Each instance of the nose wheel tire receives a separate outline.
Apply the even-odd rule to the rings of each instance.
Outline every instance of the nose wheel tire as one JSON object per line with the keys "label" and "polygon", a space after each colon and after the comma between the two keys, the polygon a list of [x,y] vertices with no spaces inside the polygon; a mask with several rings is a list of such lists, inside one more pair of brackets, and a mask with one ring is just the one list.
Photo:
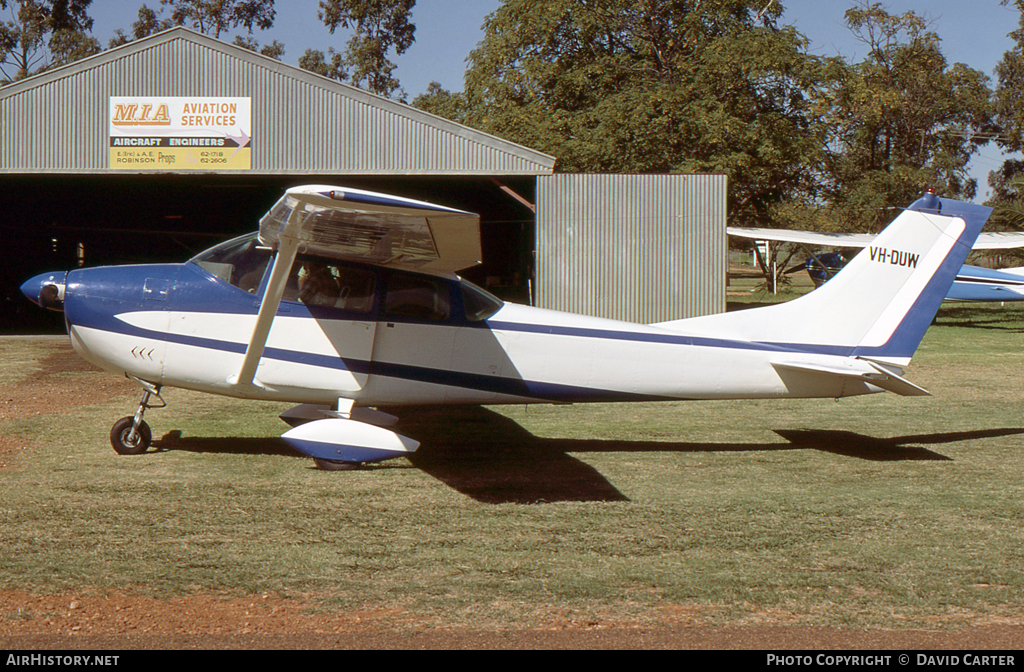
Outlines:
{"label": "nose wheel tire", "polygon": [[111,445],[118,454],[125,455],[135,455],[144,453],[151,444],[152,436],[150,428],[143,420],[133,434],[134,417],[127,416],[117,421],[113,426],[110,435]]}

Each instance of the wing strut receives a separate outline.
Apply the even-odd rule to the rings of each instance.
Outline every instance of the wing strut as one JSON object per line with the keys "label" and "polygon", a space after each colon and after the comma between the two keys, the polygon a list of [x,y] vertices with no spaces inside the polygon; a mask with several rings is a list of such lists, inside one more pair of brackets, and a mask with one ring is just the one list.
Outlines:
{"label": "wing strut", "polygon": [[292,211],[278,238],[279,245],[268,283],[259,309],[257,318],[239,373],[227,381],[234,385],[263,387],[255,379],[256,371],[265,348],[266,342],[286,286],[291,269],[300,246],[300,241],[297,235],[301,225],[301,217],[305,210],[301,202]]}

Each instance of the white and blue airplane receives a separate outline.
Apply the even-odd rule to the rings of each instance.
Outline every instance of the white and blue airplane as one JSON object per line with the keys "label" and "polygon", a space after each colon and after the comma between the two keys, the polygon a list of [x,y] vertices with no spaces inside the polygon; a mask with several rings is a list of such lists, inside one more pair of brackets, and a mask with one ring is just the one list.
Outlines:
{"label": "white and blue airplane", "polygon": [[[959,271],[945,298],[951,301],[991,302],[1024,301],[1024,267],[992,269],[965,264]],[[873,247],[874,234],[818,232],[780,229],[729,227],[726,232],[731,236],[758,241],[789,242],[813,248],[822,247],[864,249]],[[1004,250],[1024,247],[1024,232],[985,232],[980,234],[973,247],[974,250]],[[810,257],[805,264],[789,271],[806,268],[817,286],[835,274],[835,254],[821,255],[810,253]]]}
{"label": "white and blue airplane", "polygon": [[92,268],[42,274],[24,283],[22,291],[41,306],[63,310],[73,349],[94,365],[137,381],[144,394],[135,414],[114,423],[110,442],[119,453],[144,453],[153,437],[142,415],[165,386],[244,398],[299,403],[281,416],[295,427],[282,437],[325,469],[339,469],[410,454],[420,444],[389,429],[398,420],[376,406],[840,397],[888,391],[905,396],[929,394],[902,375],[990,213],[990,208],[926,196],[914,203],[871,243],[885,255],[864,250],[824,287],[790,302],[766,307],[647,325],[590,317],[502,302],[454,273],[480,262],[478,215],[426,203],[358,190],[316,185],[290,188],[261,221],[259,231],[215,246],[185,263]]}

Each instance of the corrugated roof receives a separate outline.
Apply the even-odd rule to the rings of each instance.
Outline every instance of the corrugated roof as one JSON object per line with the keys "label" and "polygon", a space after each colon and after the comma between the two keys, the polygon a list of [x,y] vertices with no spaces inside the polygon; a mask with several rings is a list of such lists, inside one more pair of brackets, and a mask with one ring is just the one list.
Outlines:
{"label": "corrugated roof", "polygon": [[[257,174],[543,175],[552,173],[555,158],[396,102],[215,39],[180,26],[0,88],[0,173],[103,173],[109,171],[109,98],[127,96],[217,96],[252,98],[252,171]],[[176,172],[163,167],[154,172]]]}

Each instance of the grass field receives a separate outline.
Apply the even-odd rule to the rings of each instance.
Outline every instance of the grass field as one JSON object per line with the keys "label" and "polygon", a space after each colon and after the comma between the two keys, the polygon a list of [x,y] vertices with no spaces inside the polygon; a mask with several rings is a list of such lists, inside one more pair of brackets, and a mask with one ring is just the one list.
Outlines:
{"label": "grass field", "polygon": [[[112,421],[134,410],[135,393],[105,403],[64,408],[0,422],[0,435],[19,446],[0,473],[0,590],[136,592],[163,597],[201,593],[298,597],[323,610],[386,608],[442,626],[531,627],[558,619],[582,622],[692,622],[713,625],[759,623],[877,627],[954,628],[971,624],[1024,621],[1024,306],[943,307],[907,375],[935,396],[906,399],[889,394],[841,400],[621,404],[404,410],[401,431],[424,442],[416,456],[356,472],[321,472],[277,438],[286,428],[275,416],[287,407],[168,391],[169,408],[149,412],[157,449],[137,458],[116,456],[106,440]],[[36,377],[53,343],[0,340],[0,391]],[[73,371],[64,375],[86,389],[109,374]]]}

